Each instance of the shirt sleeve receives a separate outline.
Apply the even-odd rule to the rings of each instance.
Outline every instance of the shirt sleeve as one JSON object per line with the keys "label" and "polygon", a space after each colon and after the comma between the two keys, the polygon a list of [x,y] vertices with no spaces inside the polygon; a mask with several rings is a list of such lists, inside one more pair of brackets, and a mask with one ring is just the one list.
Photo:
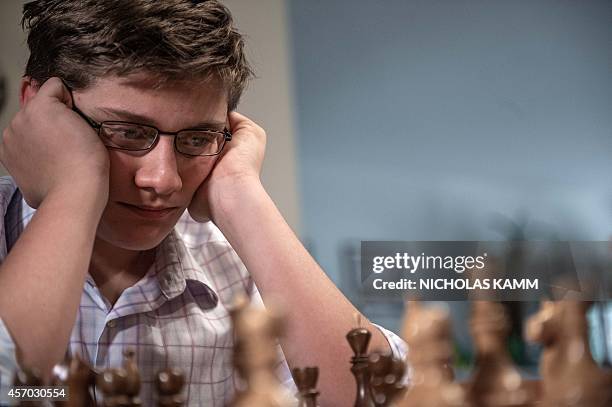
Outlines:
{"label": "shirt sleeve", "polygon": [[403,377],[401,381],[403,385],[409,385],[411,376],[411,370],[407,358],[408,350],[408,346],[406,342],[400,337],[396,334],[378,325],[373,323],[373,325],[381,332],[388,342],[392,353],[393,358],[403,361],[406,365],[406,369]]}
{"label": "shirt sleeve", "polygon": [[15,351],[15,345],[11,337],[2,320],[0,318],[0,405],[9,405],[10,403],[8,396],[9,387],[12,386],[13,379],[17,366]]}

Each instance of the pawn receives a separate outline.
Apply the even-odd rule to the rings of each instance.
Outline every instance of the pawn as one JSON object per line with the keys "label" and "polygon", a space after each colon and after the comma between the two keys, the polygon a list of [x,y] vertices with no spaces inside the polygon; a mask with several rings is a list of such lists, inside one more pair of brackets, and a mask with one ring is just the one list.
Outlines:
{"label": "pawn", "polygon": [[369,382],[370,378],[368,370],[368,357],[367,350],[371,337],[371,333],[366,329],[362,327],[358,327],[351,330],[347,333],[346,338],[350,345],[355,355],[351,358],[351,371],[355,378],[357,387],[354,407],[374,407],[375,405],[370,391]]}
{"label": "pawn", "polygon": [[404,388],[402,381],[405,371],[406,366],[403,362],[397,359],[393,358],[392,354],[388,353],[383,354],[375,352],[369,355],[368,360],[370,379],[370,387],[374,403],[378,407],[386,407],[391,406],[392,400],[396,399],[399,394],[403,392]]}
{"label": "pawn", "polygon": [[541,343],[544,347],[541,358],[540,367],[540,374],[542,378],[542,407],[612,407],[612,373],[599,368],[592,358],[589,346],[588,329],[586,314],[590,303],[571,300],[555,301],[546,301],[542,303],[540,311],[528,320],[526,332],[527,339],[531,342]]}
{"label": "pawn", "polygon": [[53,370],[52,384],[55,386],[64,386],[68,387],[69,396],[67,400],[55,401],[54,404],[57,407],[85,407],[95,406],[91,393],[92,388],[95,384],[95,373],[87,363],[77,353],[65,364],[56,365]]}
{"label": "pawn", "polygon": [[526,407],[531,406],[535,403],[536,395],[532,388],[522,378],[520,373],[513,363],[507,347],[507,340],[510,333],[510,320],[504,307],[501,303],[488,301],[473,301],[472,306],[472,314],[470,322],[471,333],[474,340],[476,351],[476,364],[473,376],[468,386],[469,397],[475,407]]}
{"label": "pawn", "polygon": [[140,379],[138,370],[134,360],[134,352],[130,350],[124,351],[124,363],[122,368],[106,369],[102,374],[98,376],[96,382],[98,387],[104,396],[103,407],[140,407],[142,404],[139,397],[140,385]]}
{"label": "pawn", "polygon": [[305,368],[294,368],[292,371],[292,375],[298,390],[297,396],[299,400],[298,407],[318,407],[317,400],[319,393],[316,389],[318,379],[319,371],[318,367],[307,367]]}
{"label": "pawn", "polygon": [[[26,368],[16,371],[13,379],[13,383],[14,387],[35,386],[42,386],[43,382],[42,377],[40,373],[37,369],[31,369]],[[42,406],[42,402],[38,401],[19,401],[18,406],[23,407],[35,407]]]}
{"label": "pawn", "polygon": [[185,382],[184,376],[181,370],[176,368],[168,368],[157,373],[155,383],[158,396],[158,407],[180,407],[184,405],[185,399],[182,392]]}
{"label": "pawn", "polygon": [[452,381],[452,372],[449,368],[453,352],[450,323],[448,312],[432,308],[423,308],[417,301],[411,301],[403,323],[402,334],[409,347],[408,357],[412,372],[411,378],[412,386],[395,402],[397,407],[468,407],[466,394],[462,387]]}

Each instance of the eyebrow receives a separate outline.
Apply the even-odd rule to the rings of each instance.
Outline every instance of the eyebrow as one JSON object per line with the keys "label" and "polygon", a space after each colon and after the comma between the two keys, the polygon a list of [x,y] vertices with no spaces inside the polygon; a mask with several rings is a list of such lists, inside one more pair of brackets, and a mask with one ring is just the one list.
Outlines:
{"label": "eyebrow", "polygon": [[[128,111],[127,110],[112,108],[101,107],[96,109],[98,111],[115,118],[115,120],[131,122],[138,124],[146,125],[155,127],[155,121],[153,118]],[[207,129],[216,130],[225,128],[226,124],[225,122],[208,121],[206,122],[201,122],[180,130],[193,129]],[[113,120],[104,120],[108,122]]]}

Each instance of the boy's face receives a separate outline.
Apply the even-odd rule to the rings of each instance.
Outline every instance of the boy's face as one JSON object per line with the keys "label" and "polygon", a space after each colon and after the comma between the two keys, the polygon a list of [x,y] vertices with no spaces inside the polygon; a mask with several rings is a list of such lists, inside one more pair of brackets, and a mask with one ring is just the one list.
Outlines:
{"label": "boy's face", "polygon": [[[133,250],[146,250],[155,247],[166,237],[190,203],[195,192],[212,170],[218,156],[188,157],[174,151],[174,136],[167,136],[162,133],[156,145],[147,152],[134,152],[109,149],[110,165],[110,184],[109,199],[98,228],[97,237],[117,247]],[[106,77],[99,80],[89,88],[73,93],[75,106],[97,122],[112,120],[126,121],[154,126],[163,131],[173,132],[185,129],[203,127],[222,130],[227,120],[227,93],[219,87],[197,83],[172,83],[155,90],[145,76],[128,78]],[[162,211],[146,210],[150,209],[169,208]]]}

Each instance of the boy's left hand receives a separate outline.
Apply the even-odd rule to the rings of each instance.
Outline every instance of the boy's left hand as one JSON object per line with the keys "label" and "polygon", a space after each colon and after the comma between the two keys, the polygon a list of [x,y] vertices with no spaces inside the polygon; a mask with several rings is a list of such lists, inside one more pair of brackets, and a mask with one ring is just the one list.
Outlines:
{"label": "boy's left hand", "polygon": [[232,140],[226,144],[212,171],[196,191],[188,209],[192,218],[199,222],[210,220],[214,222],[222,210],[223,203],[229,200],[238,199],[240,195],[240,189],[249,183],[260,183],[260,175],[265,152],[266,134],[262,128],[242,114],[235,112],[229,112],[228,116],[230,128],[232,133]]}

